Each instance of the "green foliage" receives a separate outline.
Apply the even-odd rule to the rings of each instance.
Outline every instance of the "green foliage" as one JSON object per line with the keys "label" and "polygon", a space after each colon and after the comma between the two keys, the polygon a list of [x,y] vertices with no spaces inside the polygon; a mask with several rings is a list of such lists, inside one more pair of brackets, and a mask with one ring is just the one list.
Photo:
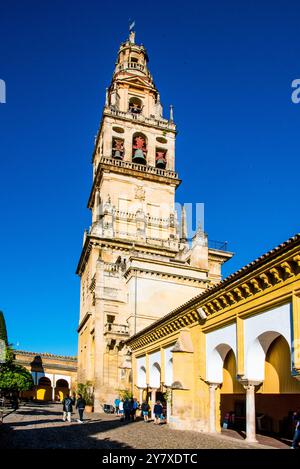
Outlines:
{"label": "green foliage", "polygon": [[24,367],[20,365],[14,364],[14,353],[12,348],[9,344],[6,349],[5,363],[0,365],[0,390],[6,392],[10,392],[17,391],[15,392],[31,390],[34,384],[31,373]]}
{"label": "green foliage", "polygon": [[4,340],[5,344],[8,345],[8,341],[6,325],[3,312],[1,310],[0,313],[0,339]]}
{"label": "green foliage", "polygon": [[132,399],[133,397],[133,395],[131,391],[127,389],[123,390],[118,390],[120,398],[123,400],[128,399]]}
{"label": "green foliage", "polygon": [[94,400],[93,387],[92,382],[88,381],[85,383],[78,383],[77,388],[77,393],[81,394],[83,398],[86,402],[86,405],[91,406],[93,406],[94,402]]}
{"label": "green foliage", "polygon": [[172,398],[172,392],[171,388],[170,389],[169,387],[163,395],[164,398],[166,402],[171,402]]}
{"label": "green foliage", "polygon": [[34,383],[30,372],[24,367],[20,365],[15,364],[11,362],[7,362],[1,366],[0,371],[0,390],[5,392],[20,391],[26,391],[32,389]]}
{"label": "green foliage", "polygon": [[13,349],[11,345],[7,345],[6,349],[5,358],[5,362],[6,364],[14,362],[15,356]]}

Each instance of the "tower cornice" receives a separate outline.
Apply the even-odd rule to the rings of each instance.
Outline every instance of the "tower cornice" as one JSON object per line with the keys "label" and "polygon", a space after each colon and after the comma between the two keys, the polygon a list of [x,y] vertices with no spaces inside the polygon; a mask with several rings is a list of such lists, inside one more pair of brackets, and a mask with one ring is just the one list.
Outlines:
{"label": "tower cornice", "polygon": [[110,158],[102,157],[98,165],[88,203],[87,207],[92,209],[93,205],[96,188],[100,186],[103,175],[105,171],[121,174],[125,174],[130,176],[142,178],[147,180],[154,181],[159,183],[172,185],[176,187],[180,185],[181,181],[178,177],[177,173],[173,171],[160,169],[149,165],[136,164],[128,161],[121,161]]}

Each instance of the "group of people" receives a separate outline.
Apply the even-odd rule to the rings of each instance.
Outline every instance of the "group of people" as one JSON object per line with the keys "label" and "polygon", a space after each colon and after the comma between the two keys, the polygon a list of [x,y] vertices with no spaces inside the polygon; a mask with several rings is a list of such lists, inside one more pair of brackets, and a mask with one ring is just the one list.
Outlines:
{"label": "group of people", "polygon": [[81,394],[78,394],[77,400],[75,396],[72,397],[71,398],[69,394],[62,399],[63,411],[63,421],[66,421],[71,422],[71,416],[73,409],[74,404],[76,406],[75,407],[78,411],[79,419],[76,420],[80,423],[83,423],[83,415],[86,404],[86,402],[83,398]]}
{"label": "group of people", "polygon": [[[122,420],[127,421],[135,421],[137,409],[141,411],[141,415],[146,423],[149,421],[150,406],[148,402],[144,400],[142,404],[140,404],[135,397],[131,399],[125,398],[124,400],[117,397],[114,402],[115,411],[116,415],[120,416]],[[160,401],[157,401],[153,408],[154,422],[156,424],[162,423],[165,419],[163,413],[163,407]]]}

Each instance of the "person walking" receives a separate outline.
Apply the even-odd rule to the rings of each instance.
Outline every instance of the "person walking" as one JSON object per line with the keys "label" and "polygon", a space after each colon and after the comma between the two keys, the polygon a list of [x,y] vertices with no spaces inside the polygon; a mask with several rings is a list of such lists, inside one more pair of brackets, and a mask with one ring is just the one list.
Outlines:
{"label": "person walking", "polygon": [[124,403],[122,399],[120,399],[119,404],[119,414],[121,418],[122,421],[124,418]]}
{"label": "person walking", "polygon": [[293,449],[297,449],[299,448],[300,436],[300,413],[299,409],[296,413],[295,411],[293,415],[293,420],[295,427],[295,428],[292,445],[291,448]]}
{"label": "person walking", "polygon": [[123,405],[125,417],[125,421],[130,421],[132,405],[128,398],[126,398],[124,402],[124,407]]}
{"label": "person walking", "polygon": [[144,422],[148,422],[149,412],[150,407],[147,401],[144,401],[142,404],[141,408],[143,419],[144,417]]}
{"label": "person walking", "polygon": [[117,397],[114,402],[115,410],[117,417],[119,414],[119,407],[120,401],[119,397]]}
{"label": "person walking", "polygon": [[131,406],[131,420],[134,421],[135,421],[136,417],[136,412],[138,408],[138,402],[136,398],[132,398],[130,402]]}
{"label": "person walking", "polygon": [[160,402],[161,401],[157,401],[154,407],[154,415],[155,419],[154,423],[156,424],[160,424],[161,420],[161,417],[163,412],[163,408]]}
{"label": "person walking", "polygon": [[63,406],[63,421],[66,421],[67,418],[68,422],[71,422],[71,415],[73,408],[73,401],[71,397],[70,397],[68,393],[64,398],[62,402]]}
{"label": "person walking", "polygon": [[81,394],[78,394],[78,397],[76,403],[76,408],[78,409],[79,419],[77,420],[79,423],[83,423],[83,413],[86,405],[86,401],[83,398]]}

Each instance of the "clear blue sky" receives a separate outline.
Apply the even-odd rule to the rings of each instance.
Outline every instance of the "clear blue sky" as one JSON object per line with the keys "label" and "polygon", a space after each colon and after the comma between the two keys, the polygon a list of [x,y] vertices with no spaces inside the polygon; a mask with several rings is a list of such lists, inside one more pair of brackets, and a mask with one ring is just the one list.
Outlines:
{"label": "clear blue sky", "polygon": [[178,127],[176,165],[183,182],[177,192],[178,202],[205,202],[205,228],[211,239],[226,240],[236,255],[225,267],[224,274],[229,274],[299,231],[299,150],[300,106],[291,102],[291,81],[300,77],[299,2],[269,1],[153,1],[149,5],[139,2],[77,0],[73,2],[64,0],[9,0],[1,4],[0,61],[0,76],[7,84],[7,104],[0,104],[1,193],[0,202],[0,307],[5,313],[9,338],[19,349],[66,354],[77,354],[77,327],[79,311],[79,280],[74,273],[81,250],[83,229],[90,225],[90,214],[86,206],[91,184],[91,156],[104,102],[105,88],[110,82],[119,44],[127,38],[128,18],[136,19],[137,42],[142,42],[148,50],[151,70],[166,110],[172,102]]}

